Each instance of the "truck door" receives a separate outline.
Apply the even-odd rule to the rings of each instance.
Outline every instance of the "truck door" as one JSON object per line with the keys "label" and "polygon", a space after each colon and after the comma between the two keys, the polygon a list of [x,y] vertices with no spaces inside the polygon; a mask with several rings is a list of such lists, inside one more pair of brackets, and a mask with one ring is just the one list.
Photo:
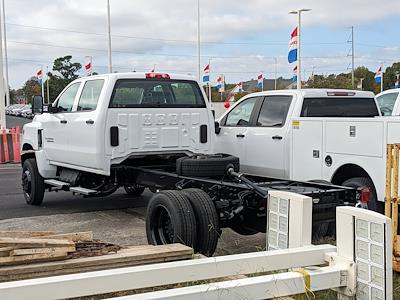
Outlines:
{"label": "truck door", "polygon": [[54,111],[47,116],[46,122],[43,122],[43,146],[49,160],[57,162],[63,162],[65,157],[69,155],[70,149],[68,139],[68,120],[66,119],[68,114],[72,113],[74,102],[81,83],[76,81],[65,89],[56,101]]}
{"label": "truck door", "polygon": [[273,95],[265,97],[261,106],[257,113],[255,125],[250,127],[246,135],[246,150],[245,159],[241,161],[242,170],[252,174],[263,175],[280,178],[284,178],[290,176],[287,171],[290,155],[290,147],[287,133],[289,129],[287,118],[292,108],[293,96],[289,95]]}
{"label": "truck door", "polygon": [[104,151],[101,142],[104,138],[103,131],[95,130],[101,125],[98,117],[99,113],[96,109],[98,101],[100,97],[105,79],[96,79],[94,80],[87,80],[83,85],[82,90],[78,95],[77,104],[70,113],[65,116],[67,122],[68,134],[68,153],[63,157],[63,162],[66,163],[78,166],[83,166],[89,168],[98,168],[102,166],[102,163],[99,158]]}
{"label": "truck door", "polygon": [[259,104],[263,99],[263,97],[251,97],[242,101],[230,110],[222,119],[220,123],[221,129],[220,133],[217,135],[216,140],[215,153],[227,153],[239,157],[241,165],[246,161],[247,138],[247,134],[254,116],[254,112],[258,102]]}

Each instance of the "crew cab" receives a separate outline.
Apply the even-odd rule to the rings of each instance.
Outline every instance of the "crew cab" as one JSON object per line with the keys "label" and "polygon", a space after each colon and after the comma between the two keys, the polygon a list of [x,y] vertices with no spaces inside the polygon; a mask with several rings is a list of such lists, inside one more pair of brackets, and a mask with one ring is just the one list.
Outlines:
{"label": "crew cab", "polygon": [[385,191],[386,145],[400,142],[400,120],[381,117],[373,93],[361,91],[318,89],[270,91],[251,94],[244,97],[222,116],[219,121],[220,130],[216,142],[216,151],[224,151],[239,157],[242,171],[249,174],[295,180],[329,182],[337,185],[352,186],[371,192],[365,200],[364,206],[382,212]]}
{"label": "crew cab", "polygon": [[35,115],[33,122],[25,125],[23,131],[21,159],[22,163],[22,186],[27,204],[41,205],[45,192],[63,190],[90,197],[107,196],[123,186],[127,194],[139,197],[147,187],[155,193],[149,202],[146,217],[146,230],[149,244],[164,244],[178,242],[193,246],[195,250],[209,256],[215,251],[221,228],[229,227],[242,234],[251,234],[266,230],[266,216],[265,209],[269,190],[277,189],[311,196],[315,202],[313,209],[315,225],[334,221],[335,208],[339,205],[354,205],[363,197],[358,190],[328,184],[300,182],[278,179],[271,177],[248,176],[239,172],[239,159],[223,152],[215,152],[215,122],[212,111],[201,86],[191,76],[153,73],[125,73],[100,75],[77,79],[69,84],[52,104],[44,109],[41,96],[34,96],[32,108]]}

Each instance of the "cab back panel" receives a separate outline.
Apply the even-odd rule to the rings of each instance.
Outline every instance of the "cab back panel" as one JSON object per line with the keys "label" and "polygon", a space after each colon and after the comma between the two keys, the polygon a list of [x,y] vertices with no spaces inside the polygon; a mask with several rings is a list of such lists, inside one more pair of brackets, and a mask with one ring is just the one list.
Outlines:
{"label": "cab back panel", "polygon": [[[207,108],[150,108],[137,109],[130,108],[118,109],[114,108],[108,110],[106,133],[106,153],[112,158],[123,157],[135,153],[145,152],[180,151],[198,153],[208,152],[210,149],[210,127],[207,132],[208,137],[206,143],[201,143],[200,138],[200,126],[209,124]],[[111,147],[110,128],[114,126],[118,127],[118,135],[119,145]]]}

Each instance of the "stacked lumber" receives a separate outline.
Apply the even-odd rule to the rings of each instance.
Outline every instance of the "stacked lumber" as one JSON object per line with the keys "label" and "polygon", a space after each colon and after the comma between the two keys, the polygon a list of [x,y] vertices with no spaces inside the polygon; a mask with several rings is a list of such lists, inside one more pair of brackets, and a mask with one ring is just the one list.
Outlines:
{"label": "stacked lumber", "polygon": [[179,244],[171,244],[156,246],[151,245],[135,246],[131,246],[122,248],[115,253],[105,255],[67,259],[61,261],[43,262],[39,262],[22,265],[6,266],[0,267],[0,282],[28,279],[51,276],[70,274],[85,272],[102,270],[140,265],[173,261],[191,259],[193,258],[193,252],[192,248]]}
{"label": "stacked lumber", "polygon": [[0,231],[0,266],[9,265],[25,264],[33,262],[60,260],[70,257],[79,257],[101,255],[118,251],[120,246],[94,241],[92,232],[79,232],[59,234],[49,231]]}

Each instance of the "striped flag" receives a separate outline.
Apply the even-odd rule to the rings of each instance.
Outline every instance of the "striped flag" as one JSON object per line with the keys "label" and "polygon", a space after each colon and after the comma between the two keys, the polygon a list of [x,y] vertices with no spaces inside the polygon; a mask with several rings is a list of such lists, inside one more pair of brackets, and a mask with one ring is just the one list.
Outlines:
{"label": "striped flag", "polygon": [[43,74],[42,69],[39,69],[37,72],[37,80],[40,86],[42,84],[43,78]]}
{"label": "striped flag", "polygon": [[243,84],[244,83],[240,82],[231,90],[231,94],[235,94],[238,93],[243,92]]}
{"label": "striped flag", "polygon": [[383,72],[382,71],[382,66],[380,66],[376,73],[374,77],[375,78],[375,82],[378,84],[380,84],[382,81]]}
{"label": "striped flag", "polygon": [[298,67],[297,69],[297,63],[293,69],[293,79],[292,77],[293,81],[297,81],[297,71]]}
{"label": "striped flag", "polygon": [[218,75],[217,80],[216,89],[217,87],[218,92],[222,92],[221,93],[225,91],[225,89],[224,76],[222,75]]}
{"label": "striped flag", "polygon": [[204,69],[203,72],[203,83],[209,83],[210,79],[210,64],[207,64]]}
{"label": "striped flag", "polygon": [[85,62],[85,67],[86,73],[88,76],[92,75],[92,62],[90,58],[89,60],[86,64]]}
{"label": "striped flag", "polygon": [[263,89],[263,75],[261,72],[258,76],[257,81],[257,88]]}
{"label": "striped flag", "polygon": [[291,63],[297,61],[297,57],[298,39],[298,27],[296,26],[292,32],[291,34],[291,38],[289,43],[288,62]]}

